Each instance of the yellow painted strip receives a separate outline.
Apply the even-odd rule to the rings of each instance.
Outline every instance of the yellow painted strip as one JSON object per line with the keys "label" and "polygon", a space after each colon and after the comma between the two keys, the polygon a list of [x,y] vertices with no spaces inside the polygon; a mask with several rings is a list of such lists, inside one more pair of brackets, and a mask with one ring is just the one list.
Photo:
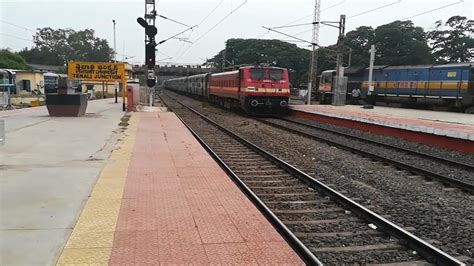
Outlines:
{"label": "yellow painted strip", "polygon": [[57,265],[82,265],[86,264],[101,265],[107,265],[110,258],[115,230],[119,213],[130,160],[140,117],[140,113],[133,113],[129,121],[129,125],[124,133],[122,140],[116,144],[114,149],[109,158],[107,165],[103,168],[96,184],[80,216],[58,261]]}

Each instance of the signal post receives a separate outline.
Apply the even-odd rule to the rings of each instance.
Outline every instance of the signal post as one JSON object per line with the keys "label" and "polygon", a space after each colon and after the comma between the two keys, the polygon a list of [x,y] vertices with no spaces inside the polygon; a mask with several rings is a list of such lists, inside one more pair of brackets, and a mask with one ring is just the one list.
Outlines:
{"label": "signal post", "polygon": [[145,19],[141,17],[137,18],[137,22],[145,29],[145,63],[147,67],[147,86],[149,87],[150,97],[150,106],[152,106],[152,93],[153,89],[156,84],[155,71],[155,60],[156,56],[155,54],[157,43],[156,45],[155,37],[157,33],[157,29],[155,25],[156,13],[154,0],[147,0],[145,6],[146,13],[145,15]]}

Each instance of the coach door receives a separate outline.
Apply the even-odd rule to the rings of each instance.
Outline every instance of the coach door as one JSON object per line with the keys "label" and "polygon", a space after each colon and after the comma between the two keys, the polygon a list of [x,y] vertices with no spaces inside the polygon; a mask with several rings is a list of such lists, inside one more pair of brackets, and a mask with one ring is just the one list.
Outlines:
{"label": "coach door", "polygon": [[472,68],[471,67],[470,72],[468,83],[468,87],[467,94],[472,95],[474,95],[474,68]]}

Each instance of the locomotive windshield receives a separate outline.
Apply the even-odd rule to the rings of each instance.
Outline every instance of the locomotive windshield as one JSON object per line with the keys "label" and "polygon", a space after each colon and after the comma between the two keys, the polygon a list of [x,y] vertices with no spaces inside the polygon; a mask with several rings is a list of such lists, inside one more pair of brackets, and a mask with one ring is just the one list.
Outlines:
{"label": "locomotive windshield", "polygon": [[250,71],[250,76],[252,80],[267,80],[278,81],[283,79],[283,70],[281,69],[273,69],[255,68],[251,68]]}
{"label": "locomotive windshield", "polygon": [[264,70],[261,68],[252,68],[251,70],[250,68],[250,73],[252,81],[253,80],[263,80],[264,78]]}
{"label": "locomotive windshield", "polygon": [[283,70],[281,69],[268,69],[269,79],[273,81],[278,81],[283,79]]}

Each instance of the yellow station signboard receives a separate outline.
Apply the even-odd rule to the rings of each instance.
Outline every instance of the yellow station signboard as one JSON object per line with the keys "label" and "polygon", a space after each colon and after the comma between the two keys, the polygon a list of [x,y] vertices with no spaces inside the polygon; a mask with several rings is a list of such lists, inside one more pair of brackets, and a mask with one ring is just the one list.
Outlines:
{"label": "yellow station signboard", "polygon": [[109,82],[118,82],[122,83],[122,95],[123,111],[125,111],[126,102],[125,97],[126,85],[125,68],[125,64],[121,63],[95,62],[82,62],[68,61],[68,79],[71,80],[96,81]]}
{"label": "yellow station signboard", "polygon": [[99,81],[110,82],[123,82],[125,79],[125,67],[123,63],[92,62],[80,62],[70,61],[68,64],[68,79],[71,80]]}

